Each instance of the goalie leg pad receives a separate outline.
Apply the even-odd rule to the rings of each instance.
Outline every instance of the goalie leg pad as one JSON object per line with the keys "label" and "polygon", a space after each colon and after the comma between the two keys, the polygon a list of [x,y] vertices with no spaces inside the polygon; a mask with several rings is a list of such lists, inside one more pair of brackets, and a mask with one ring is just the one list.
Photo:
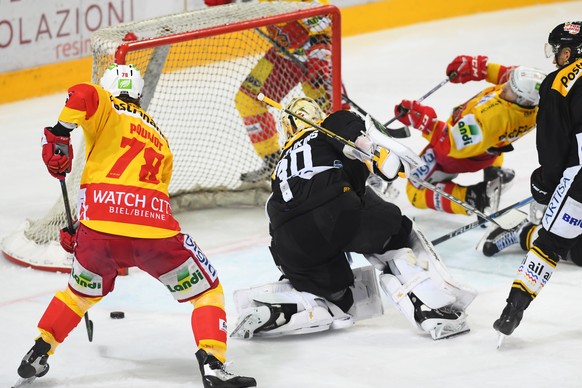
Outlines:
{"label": "goalie leg pad", "polygon": [[402,248],[394,251],[389,251],[381,255],[373,255],[376,262],[384,262],[389,271],[398,282],[399,287],[394,290],[394,284],[391,285],[391,291],[387,294],[398,304],[400,299],[411,292],[413,292],[428,306],[434,309],[443,307],[454,303],[456,300],[455,296],[448,292],[440,283],[432,278],[425,263],[419,262],[411,248]]}
{"label": "goalie leg pad", "polygon": [[383,315],[384,312],[383,305],[376,278],[375,268],[371,266],[354,268],[352,271],[354,275],[354,286],[351,288],[354,301],[353,305],[349,311],[356,321],[372,318]]}
{"label": "goalie leg pad", "polygon": [[409,239],[409,245],[412,249],[419,262],[427,266],[431,278],[448,293],[455,297],[455,301],[451,306],[454,310],[463,311],[470,305],[477,295],[477,291],[471,287],[460,282],[452,278],[447,268],[432,244],[416,227],[414,223]]}
{"label": "goalie leg pad", "polygon": [[382,254],[366,255],[367,259],[377,268],[387,273],[380,276],[380,286],[391,298],[409,322],[425,331],[430,333],[434,340],[463,333],[469,330],[466,321],[465,309],[476,297],[476,291],[469,287],[462,285],[451,277],[446,267],[426,237],[419,232],[413,224],[408,243],[408,247]]}
{"label": "goalie leg pad", "polygon": [[403,286],[395,275],[388,274],[384,274],[380,276],[380,284],[382,288],[392,299],[396,307],[414,327],[429,333],[434,340],[441,339],[461,334],[469,331],[465,313],[461,311],[454,311],[447,307],[435,309],[432,309],[427,306],[412,292],[402,294]]}

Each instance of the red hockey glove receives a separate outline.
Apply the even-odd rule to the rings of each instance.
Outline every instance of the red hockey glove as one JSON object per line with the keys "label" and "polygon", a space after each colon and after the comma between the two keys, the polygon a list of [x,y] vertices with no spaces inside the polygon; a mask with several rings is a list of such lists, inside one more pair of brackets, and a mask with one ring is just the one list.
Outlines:
{"label": "red hockey glove", "polygon": [[474,57],[472,56],[462,55],[457,57],[447,66],[446,73],[452,83],[465,83],[471,81],[477,81],[484,80],[487,76],[487,68],[488,56],[478,56]]}
{"label": "red hockey glove", "polygon": [[60,244],[65,251],[69,253],[73,253],[74,252],[74,248],[76,244],[76,227],[71,234],[69,230],[69,228],[64,228],[60,230]]}
{"label": "red hockey glove", "polygon": [[306,63],[307,65],[307,72],[306,76],[309,83],[316,87],[320,86],[325,81],[331,79],[331,48],[328,44],[320,43],[311,47],[307,52],[308,58]]}
{"label": "red hockey glove", "polygon": [[42,158],[50,174],[57,179],[64,179],[66,173],[70,172],[73,156],[73,150],[70,144],[70,136],[57,136],[51,132],[52,128],[48,127],[44,129],[44,134],[41,140],[42,148]]}
{"label": "red hockey glove", "polygon": [[406,113],[397,119],[405,125],[409,125],[423,132],[423,134],[429,135],[433,130],[437,121],[436,113],[432,107],[422,105],[416,101],[403,100],[401,103],[395,106],[394,112],[396,116],[400,115],[404,110]]}
{"label": "red hockey glove", "polygon": [[232,0],[204,0],[204,2],[208,7],[214,6],[228,4],[232,3]]}

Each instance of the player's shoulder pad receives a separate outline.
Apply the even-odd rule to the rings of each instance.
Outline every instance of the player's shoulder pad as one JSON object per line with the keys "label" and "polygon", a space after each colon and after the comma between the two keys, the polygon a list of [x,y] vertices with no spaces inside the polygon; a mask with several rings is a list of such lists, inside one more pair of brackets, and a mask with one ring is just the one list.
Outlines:
{"label": "player's shoulder pad", "polygon": [[99,86],[89,83],[83,83],[72,86],[68,90],[68,97],[66,103],[66,107],[72,109],[87,112],[87,118],[91,117],[96,111],[99,105],[100,96],[106,98],[107,92]]}
{"label": "player's shoulder pad", "polygon": [[573,63],[561,69],[559,69],[553,80],[551,88],[559,93],[563,96],[565,96],[568,94],[572,87],[581,76],[582,74],[582,58]]}

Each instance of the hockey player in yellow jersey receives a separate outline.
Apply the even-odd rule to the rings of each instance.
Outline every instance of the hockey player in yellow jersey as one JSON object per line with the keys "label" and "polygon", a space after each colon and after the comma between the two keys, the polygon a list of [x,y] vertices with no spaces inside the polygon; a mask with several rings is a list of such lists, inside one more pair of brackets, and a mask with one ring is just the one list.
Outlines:
{"label": "hockey player in yellow jersey", "polygon": [[[420,155],[427,165],[412,172],[415,178],[437,184],[446,192],[468,203],[483,212],[495,211],[499,197],[499,182],[506,186],[515,176],[514,170],[502,167],[503,153],[513,150],[512,143],[524,136],[534,128],[539,98],[538,89],[546,74],[534,68],[522,67],[509,67],[489,62],[486,56],[474,57],[463,55],[455,58],[447,67],[447,75],[452,83],[462,83],[485,80],[493,84],[466,102],[453,108],[452,114],[446,122],[438,120],[434,109],[414,101],[404,100],[394,108],[397,115],[404,108],[407,113],[398,120],[419,130],[429,143]],[[407,185],[407,196],[415,207],[423,209],[427,208],[450,213],[467,214],[467,209],[415,183],[413,178]],[[483,181],[469,186],[460,185],[453,181],[459,174],[481,171],[485,172]]]}
{"label": "hockey player in yellow jersey", "polygon": [[42,143],[42,156],[50,174],[62,181],[72,165],[73,149],[70,143],[70,132],[82,126],[86,147],[86,163],[81,177],[79,199],[79,227],[72,233],[67,229],[61,230],[61,245],[75,256],[66,290],[57,292],[38,323],[40,334],[34,345],[22,360],[18,373],[26,382],[45,375],[49,369],[48,359],[78,324],[87,311],[113,290],[118,269],[137,266],[164,284],[177,301],[192,303],[191,325],[198,350],[196,354],[205,387],[246,387],[257,386],[253,378],[233,375],[224,369],[226,354],[226,319],[223,290],[215,269],[190,235],[181,233],[179,224],[172,215],[169,199],[168,188],[172,175],[173,157],[168,140],[152,118],[139,105],[145,80],[134,66],[113,64],[106,69],[98,85],[84,83],[72,86],[68,92],[68,98],[55,126],[45,128]]}
{"label": "hockey player in yellow jersey", "polygon": [[[331,85],[329,81],[331,72],[331,57],[330,22],[327,17],[316,16],[311,18],[269,26],[259,31],[274,44],[256,64],[242,83],[235,97],[236,106],[255,151],[263,162],[261,168],[241,174],[241,181],[254,182],[268,179],[280,155],[280,143],[276,120],[264,104],[257,100],[256,96],[261,92],[280,103],[296,86],[300,85],[302,92],[322,106],[325,112],[330,113],[331,105]],[[204,0],[210,6],[232,3],[233,0]],[[329,4],[329,0],[305,0],[322,4]],[[302,1],[300,0],[278,0],[282,1]]]}

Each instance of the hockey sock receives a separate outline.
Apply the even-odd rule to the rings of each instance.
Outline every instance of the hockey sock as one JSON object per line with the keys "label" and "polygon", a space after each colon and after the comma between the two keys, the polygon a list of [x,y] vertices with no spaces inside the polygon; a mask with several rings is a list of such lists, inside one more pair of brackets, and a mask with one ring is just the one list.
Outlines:
{"label": "hockey sock", "polygon": [[[407,187],[407,195],[413,206],[422,209],[428,208],[447,213],[468,215],[467,210],[462,206],[450,201],[450,200],[435,192],[426,188],[417,188],[408,182]],[[467,187],[458,185],[451,181],[447,181],[448,182],[435,183],[435,186],[457,198],[465,200],[467,191]]]}
{"label": "hockey sock", "polygon": [[539,234],[539,230],[540,226],[532,224],[527,224],[520,233],[519,238],[520,242],[520,246],[523,250],[527,251],[532,248],[533,241],[535,241]]}
{"label": "hockey sock", "polygon": [[[62,343],[68,335],[78,324],[87,310],[94,304],[101,300],[101,298],[92,298],[84,297],[74,294],[68,286],[65,291],[61,291],[57,292],[49,304],[38,324],[38,328],[43,332],[51,334],[53,338],[42,336],[45,341],[54,345],[54,341]],[[54,351],[53,347],[50,351]]]}
{"label": "hockey sock", "polygon": [[226,314],[224,308],[224,297],[222,287],[220,284],[216,288],[209,290],[197,298],[191,301],[194,306],[191,319],[192,328],[195,340],[198,347],[213,355],[223,363],[226,361],[226,342],[227,338],[226,319]]}
{"label": "hockey sock", "polygon": [[534,245],[528,252],[518,270],[517,275],[511,287],[520,290],[530,295],[533,300],[536,297],[549,280],[551,278],[558,261],[553,259],[548,255],[538,246]]}

